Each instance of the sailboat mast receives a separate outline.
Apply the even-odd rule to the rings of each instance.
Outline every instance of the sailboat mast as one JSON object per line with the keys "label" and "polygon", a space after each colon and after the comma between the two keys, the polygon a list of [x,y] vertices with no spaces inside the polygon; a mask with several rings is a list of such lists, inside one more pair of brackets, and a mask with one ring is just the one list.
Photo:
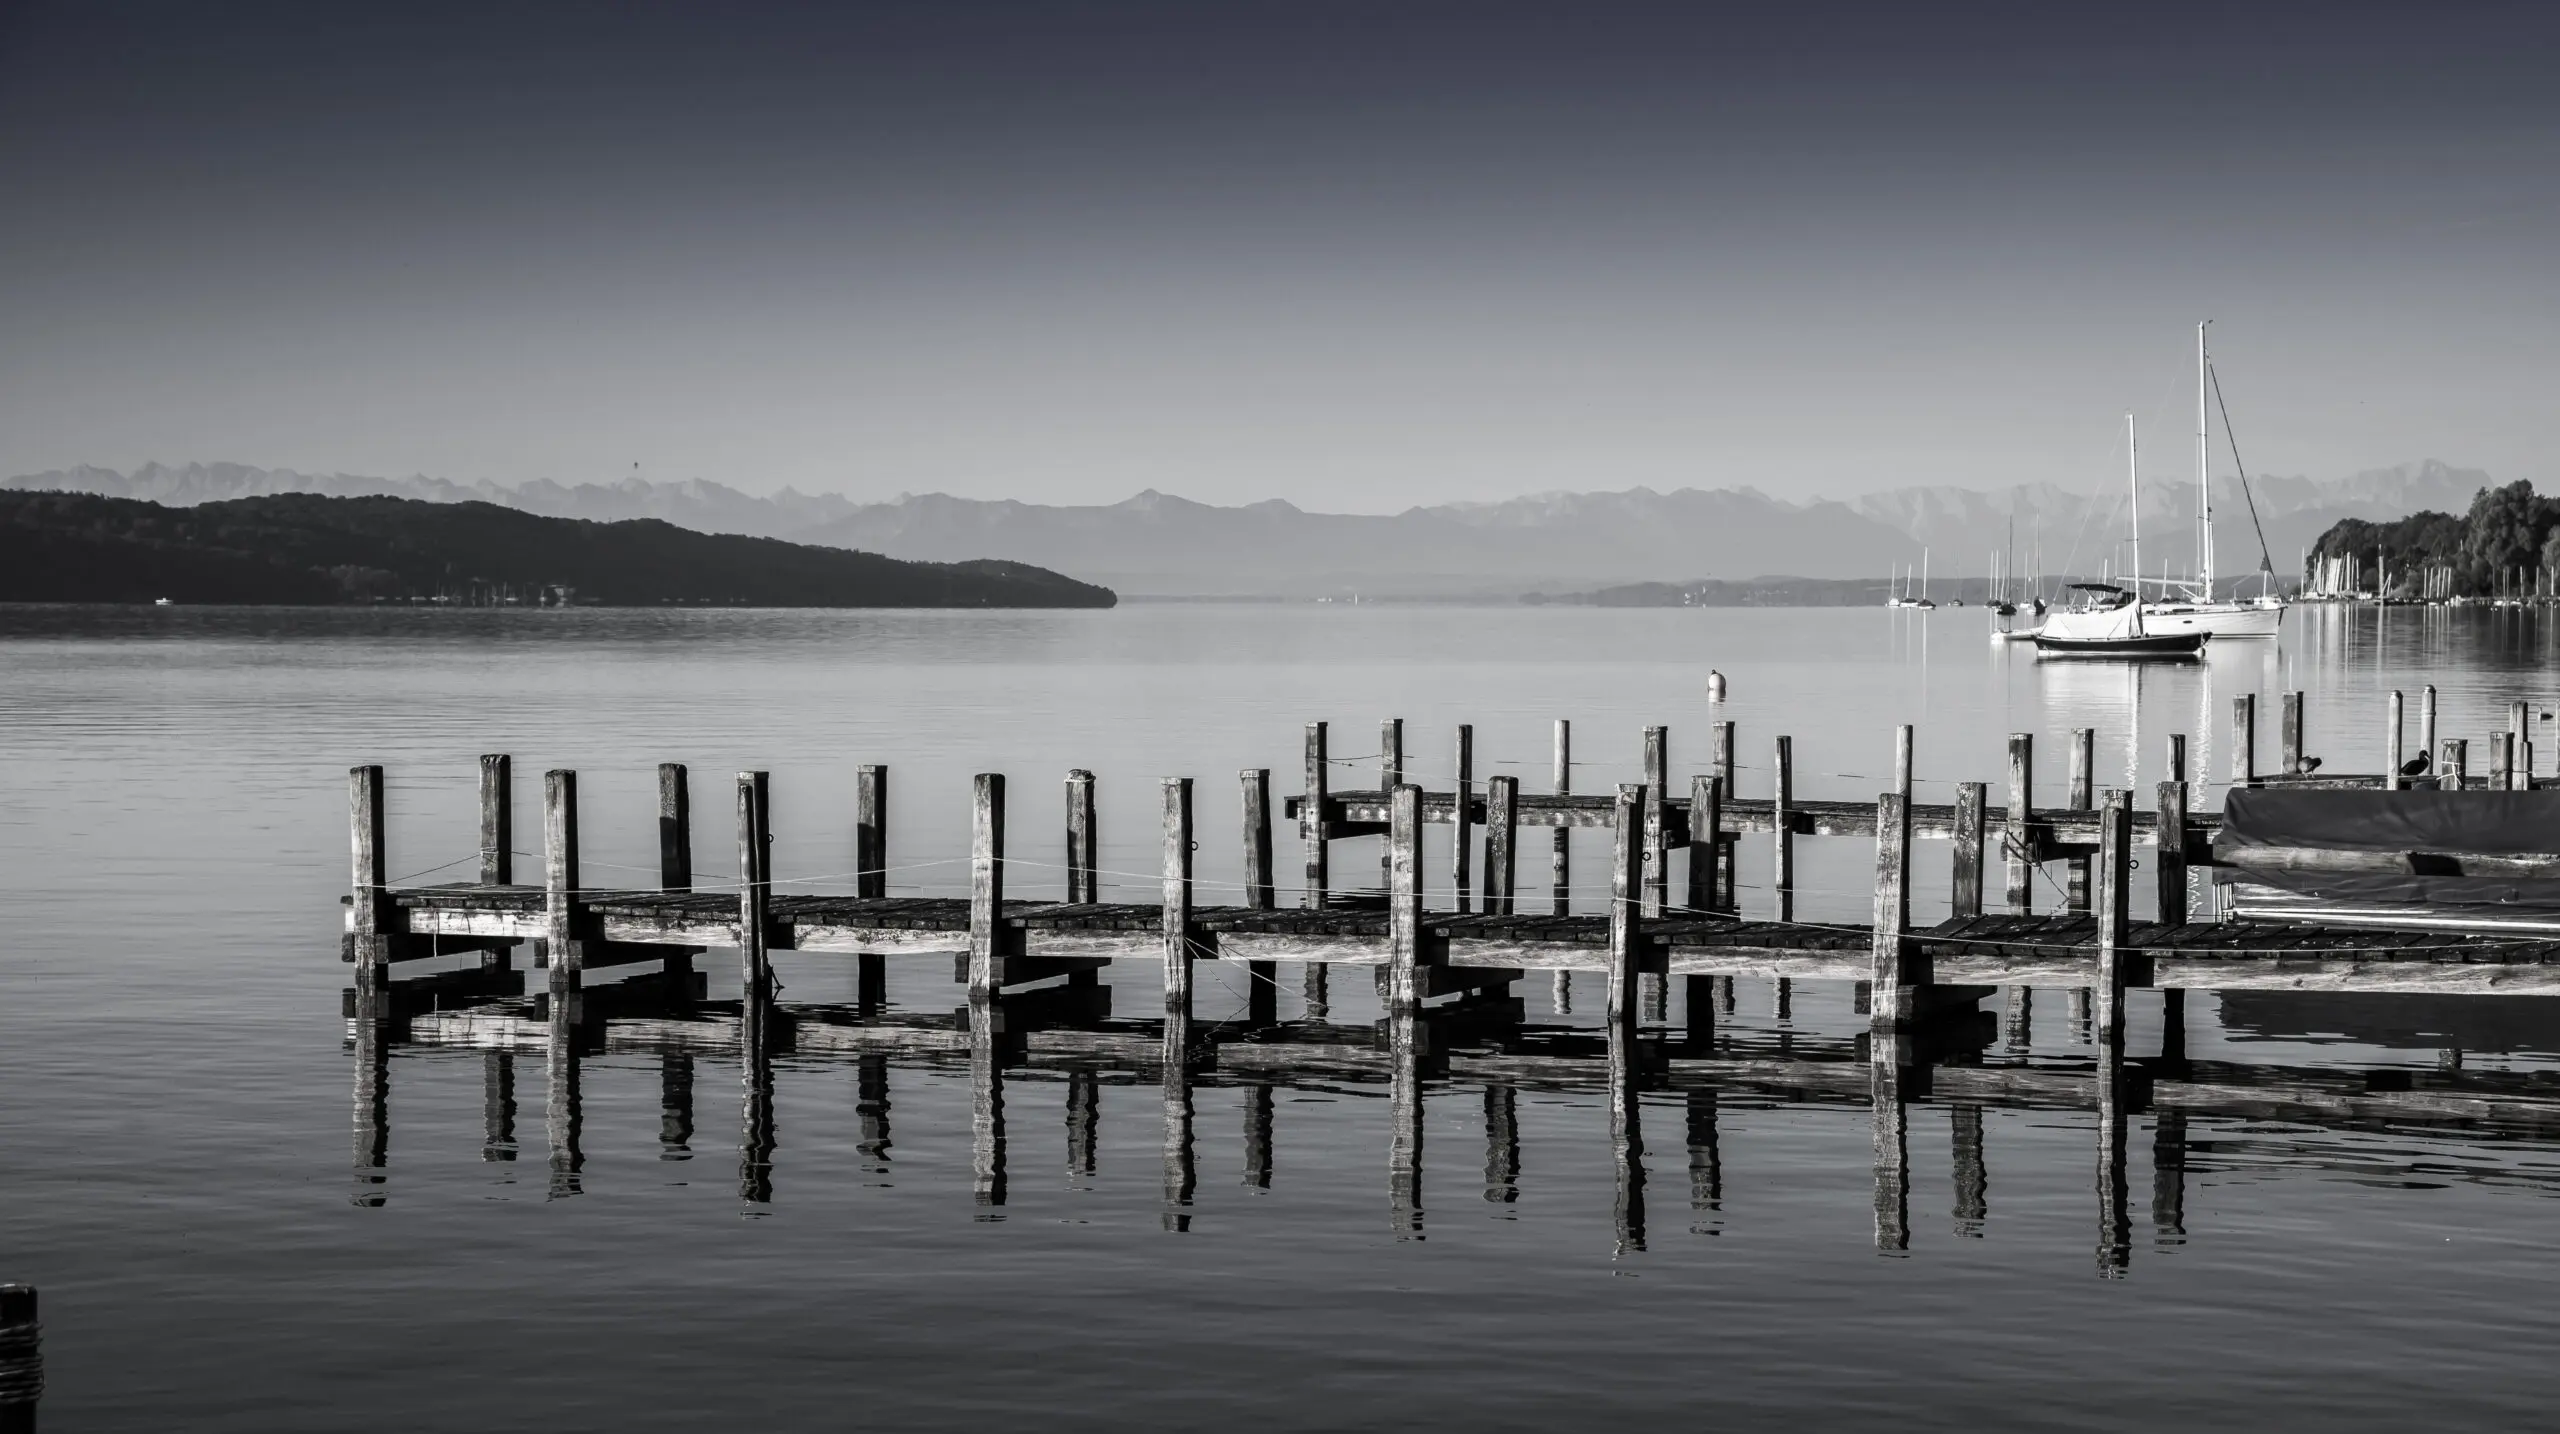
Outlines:
{"label": "sailboat mast", "polygon": [[2211,601],[2214,595],[2214,567],[2209,445],[2207,323],[2201,322],[2197,326],[2198,431],[2199,538],[2198,567],[2202,600]]}
{"label": "sailboat mast", "polygon": [[2141,573],[2139,542],[2140,522],[2138,464],[2135,417],[2133,411],[2127,411],[2128,472],[2131,506],[2130,510],[2131,554],[2130,570],[2133,577],[2133,589],[2138,602]]}

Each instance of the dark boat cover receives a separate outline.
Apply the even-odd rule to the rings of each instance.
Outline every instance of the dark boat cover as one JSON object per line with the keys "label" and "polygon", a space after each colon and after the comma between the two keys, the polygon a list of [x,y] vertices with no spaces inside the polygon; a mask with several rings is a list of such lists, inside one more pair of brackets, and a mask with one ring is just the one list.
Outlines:
{"label": "dark boat cover", "polygon": [[[2449,854],[2519,855],[2560,853],[2560,791],[2492,792],[2248,789],[2230,791],[2214,846],[2217,883],[2251,882],[2310,897],[2358,903],[2492,907],[2521,912],[2560,912],[2560,878],[2505,874],[2462,874],[2459,862],[2439,859]],[[2407,854],[2406,871],[2330,872],[2250,863],[2252,848]]]}

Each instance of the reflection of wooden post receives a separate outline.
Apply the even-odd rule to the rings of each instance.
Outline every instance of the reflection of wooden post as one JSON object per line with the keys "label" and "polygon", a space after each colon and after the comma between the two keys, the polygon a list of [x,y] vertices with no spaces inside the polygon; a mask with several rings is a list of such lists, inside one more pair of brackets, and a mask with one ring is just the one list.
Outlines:
{"label": "reflection of wooden post", "polygon": [[1903,1085],[1901,1039],[1880,1030],[1873,1033],[1869,1064],[1872,1117],[1874,1244],[1879,1253],[1896,1254],[1907,1251],[1909,1241],[1908,1191],[1909,1187],[1907,1115]]}
{"label": "reflection of wooden post", "polygon": [[493,885],[512,885],[512,791],[511,758],[508,754],[485,754],[480,757],[480,882]]}
{"label": "reflection of wooden post", "polygon": [[2009,779],[2004,842],[2005,873],[2004,898],[2009,915],[2031,915],[2037,844],[2032,818],[2033,735],[2017,732],[2008,739]]}
{"label": "reflection of wooden post", "polygon": [[362,1207],[379,1207],[387,1202],[385,1187],[388,1143],[388,1024],[380,1002],[367,1002],[361,989],[352,1027],[354,1064],[352,1147],[353,1186],[350,1203]]}
{"label": "reflection of wooden post", "polygon": [[1486,1155],[1484,1199],[1489,1203],[1510,1204],[1517,1202],[1520,1153],[1515,1088],[1509,1085],[1488,1083],[1484,1088]]}
{"label": "reflection of wooden post", "polygon": [[[1099,901],[1098,862],[1098,828],[1095,799],[1095,778],[1091,770],[1073,769],[1066,778],[1067,902],[1090,903]],[[1266,816],[1264,857],[1265,877],[1268,881],[1267,820]],[[1267,773],[1264,793],[1267,800]]]}
{"label": "reflection of wooden post", "polygon": [[1606,1001],[1607,1014],[1612,1026],[1636,1024],[1638,1009],[1638,978],[1640,969],[1638,872],[1643,860],[1643,812],[1647,791],[1642,785],[1621,785],[1618,789],[1612,833],[1611,891]]}
{"label": "reflection of wooden post", "polygon": [[1245,1159],[1245,1185],[1256,1189],[1270,1189],[1273,1169],[1274,1088],[1265,1082],[1246,1087],[1243,1105],[1245,1117],[1244,1143]]}
{"label": "reflection of wooden post", "polygon": [[690,1161],[694,1129],[693,1090],[695,1057],[690,1051],[669,1050],[661,1053],[661,1099],[660,1160],[668,1162]]}
{"label": "reflection of wooden post", "polygon": [[1483,910],[1488,914],[1509,915],[1517,912],[1518,777],[1499,774],[1488,779],[1488,803],[1483,880]]}
{"label": "reflection of wooden post", "polygon": [[1973,917],[1982,914],[1987,802],[1987,788],[1982,782],[1958,783],[1954,819],[1950,914],[1955,917]]}
{"label": "reflection of wooden post", "polygon": [[1003,774],[983,773],[975,776],[973,791],[973,833],[968,980],[971,998],[992,994],[1000,982],[1002,955],[1002,911],[1004,899],[1005,783]]}
{"label": "reflection of wooden post", "polygon": [[1391,1005],[1385,1022],[1390,1070],[1390,1142],[1389,1159],[1391,1227],[1399,1240],[1418,1237],[1422,1227],[1422,1169],[1424,1106],[1420,1066],[1424,1034],[1419,1013],[1411,1004]]}
{"label": "reflection of wooden post", "polygon": [[1987,1171],[1984,1156],[1983,1112],[1981,1105],[1965,1101],[1950,1106],[1951,1150],[1954,1191],[1953,1215],[1959,1236],[1980,1238],[1987,1215]]}
{"label": "reflection of wooden post", "polygon": [[[774,1073],[770,1051],[763,1043],[749,1042],[743,1048],[742,1110],[739,1155],[739,1192],[741,1200],[754,1204],[767,1204],[773,1200],[773,1159],[777,1144]],[[750,994],[745,1003],[750,1012],[769,1003],[769,997]],[[770,1024],[770,1014],[757,1013],[758,1024]]]}
{"label": "reflection of wooden post", "polygon": [[2096,1067],[2098,1155],[2096,1181],[2099,1204],[2099,1237],[2096,1254],[2097,1270],[2102,1278],[2120,1278],[2130,1262],[2130,1234],[2126,1147],[2127,1126],[2125,1076],[2121,1042],[2099,1041]]}
{"label": "reflection of wooden post", "polygon": [[1194,854],[1192,782],[1191,778],[1164,778],[1162,785],[1164,806],[1162,930],[1165,1010],[1187,1016],[1192,1009],[1191,970],[1194,936],[1191,913]]}
{"label": "reflection of wooden post", "polygon": [[1385,995],[1391,1011],[1411,1008],[1419,1003],[1419,971],[1422,911],[1420,879],[1422,813],[1420,787],[1401,784],[1390,791],[1389,878],[1390,944]]}
{"label": "reflection of wooden post", "polygon": [[[1570,828],[1560,822],[1552,831],[1552,911],[1558,916],[1570,913],[1571,855]],[[1552,776],[1552,789],[1557,796],[1570,795],[1572,787],[1570,721],[1560,719],[1555,722]],[[1559,973],[1559,981],[1569,981],[1569,974]]]}
{"label": "reflection of wooden post", "polygon": [[1607,1029],[1608,1086],[1615,1193],[1613,1211],[1617,1251],[1623,1253],[1645,1250],[1647,1243],[1644,1152],[1641,1130],[1640,1079],[1636,1029],[1633,1022],[1612,1020]]}
{"label": "reflection of wooden post", "polygon": [[1879,796],[1877,812],[1876,883],[1870,956],[1871,1018],[1877,1026],[1899,1025],[1911,1019],[1915,994],[1910,960],[1908,886],[1910,824],[1908,802],[1900,793],[1888,792]]}
{"label": "reflection of wooden post", "polygon": [[1162,1225],[1167,1232],[1180,1233],[1190,1230],[1190,1211],[1196,1189],[1195,1106],[1190,1068],[1189,1010],[1174,1011],[1169,1005],[1165,1021],[1162,1091],[1163,1118]]}
{"label": "reflection of wooden post", "polygon": [[2121,789],[2109,789],[2100,816],[2098,967],[2095,1022],[2098,1041],[2120,1047],[2123,1041],[2129,906],[2131,838],[2129,794]]}
{"label": "reflection of wooden post", "polygon": [[517,1106],[514,1051],[501,1049],[488,1049],[483,1051],[484,1139],[481,1158],[486,1163],[507,1163],[517,1160],[518,1146],[516,1131]]}
{"label": "reflection of wooden post", "polygon": [[994,994],[972,991],[966,1013],[969,1026],[973,1199],[981,1207],[1002,1207],[1007,1198],[1005,1103],[1000,1024],[1001,1018]]}

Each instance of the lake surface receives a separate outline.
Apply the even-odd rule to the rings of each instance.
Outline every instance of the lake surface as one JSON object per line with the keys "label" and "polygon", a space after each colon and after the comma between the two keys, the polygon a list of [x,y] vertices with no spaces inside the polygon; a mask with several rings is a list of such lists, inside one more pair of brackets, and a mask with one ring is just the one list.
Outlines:
{"label": "lake surface", "polygon": [[[1981,612],[1159,606],[1094,613],[466,612],[0,608],[0,1277],[43,1287],[48,1427],[96,1429],[885,1428],[1544,1427],[1598,1422],[2055,1429],[2524,1427],[2551,1407],[2560,1124],[2138,1111],[2127,1121],[2124,1199],[2110,1199],[2096,1111],[1919,1098],[1908,1109],[1907,1236],[1882,1250],[1869,1106],[1743,1087],[1645,1091],[1637,1228],[1601,1089],[1428,1082],[1418,1192],[1391,1190],[1386,1087],[1354,1076],[1273,1085],[1209,1075],[1192,1089],[1191,1188],[1169,1190],[1164,1091],[1151,1075],[1018,1070],[1005,1080],[1003,1203],[987,1201],[966,1064],[778,1056],[769,1136],[747,1129],[735,1057],[604,1051],[580,1061],[576,1161],[557,1160],[541,1056],[410,1044],[388,1050],[381,1165],[368,1163],[361,1070],[341,1015],[346,768],[387,765],[391,873],[466,872],[475,851],[476,755],[514,754],[520,847],[535,845],[540,771],[578,768],[588,882],[654,880],[656,762],[692,765],[700,871],[729,869],[728,774],[771,770],[778,884],[838,882],[850,871],[854,767],[891,766],[893,893],[963,889],[971,773],[1010,774],[1014,895],[1054,895],[1064,773],[1098,774],[1106,899],[1154,899],[1159,776],[1200,778],[1200,874],[1217,902],[1239,881],[1235,772],[1264,765],[1296,792],[1303,722],[1329,720],[1339,785],[1373,785],[1376,720],[1406,718],[1409,774],[1445,788],[1455,723],[1474,723],[1477,770],[1547,790],[1551,722],[1573,719],[1581,791],[1640,777],[1640,729],[1667,723],[1676,773],[1703,768],[1713,716],[1739,723],[1743,795],[1765,795],[1771,738],[1793,737],[1800,796],[1868,799],[1887,784],[1895,723],[1917,723],[1921,799],[2003,776],[2007,733],[2037,733],[2042,790],[2059,794],[2069,729],[2096,728],[2099,783],[2150,790],[2179,731],[2202,778],[2227,775],[2231,698],[2261,693],[2260,763],[2273,765],[2278,692],[2310,692],[2309,749],[2338,771],[2378,769],[2387,691],[2437,685],[2443,735],[2488,738],[2527,699],[2551,770],[2556,627],[2533,613],[2296,611],[2283,644],[2236,645],[2189,669],[2049,665],[1985,642]],[[2560,1011],[2525,1000],[2193,996],[2174,1035],[2158,995],[2135,994],[2128,1050],[2303,1073],[2560,1071]],[[1738,982],[1716,1037],[1737,1053],[1849,1059],[1864,1024],[1845,985]],[[1872,846],[1800,840],[1800,916],[1866,919]],[[2063,1074],[2091,1067],[2060,991],[1984,1059]],[[946,1015],[962,1002],[946,960],[890,960],[891,1007]],[[1587,1038],[1597,1020],[1537,976],[1520,984],[1529,1038]],[[786,1002],[851,1001],[851,961],[779,954]],[[1124,962],[1104,975],[1121,1016],[1159,1010],[1154,974]],[[1239,1018],[1243,977],[1203,967],[1199,1022]],[[1368,981],[1335,974],[1331,1020],[1375,1019]],[[1745,842],[1743,909],[1765,911],[1768,852]],[[1943,856],[1922,855],[1916,916],[1944,910]],[[1577,854],[1586,898],[1601,894],[1605,853],[1595,832]],[[734,998],[735,962],[714,951],[699,963]],[[1283,967],[1282,1019],[1304,1012],[1294,968]],[[1675,990],[1656,1036],[1676,1041],[1687,1015]],[[1709,667],[1733,684],[1721,713],[1704,700]]]}

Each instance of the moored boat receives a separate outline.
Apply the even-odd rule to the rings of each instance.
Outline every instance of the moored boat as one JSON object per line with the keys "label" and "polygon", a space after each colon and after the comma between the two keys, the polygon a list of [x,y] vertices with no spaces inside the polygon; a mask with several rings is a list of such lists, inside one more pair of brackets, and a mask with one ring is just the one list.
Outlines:
{"label": "moored boat", "polygon": [[2071,584],[2071,591],[2082,596],[2071,606],[2050,611],[2033,638],[2040,657],[2189,660],[2200,656],[2207,638],[2204,633],[2154,633],[2147,628],[2142,606],[2131,591],[2109,583]]}

